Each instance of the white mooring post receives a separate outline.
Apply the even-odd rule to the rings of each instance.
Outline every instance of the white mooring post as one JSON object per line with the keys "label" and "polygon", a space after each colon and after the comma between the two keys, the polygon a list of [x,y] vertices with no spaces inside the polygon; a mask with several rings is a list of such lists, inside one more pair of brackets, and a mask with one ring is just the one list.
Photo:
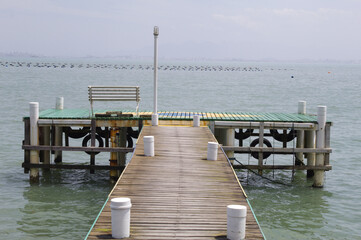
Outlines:
{"label": "white mooring post", "polygon": [[144,142],[144,154],[145,156],[149,156],[151,157],[155,156],[154,147],[154,136],[144,136],[143,140]]}
{"label": "white mooring post", "polygon": [[[326,117],[327,107],[325,106],[318,106],[317,118],[318,126],[316,133],[316,148],[319,149],[325,148],[325,135]],[[314,180],[313,187],[323,187],[324,177],[324,170],[315,170],[314,173]],[[324,153],[317,153],[316,156],[316,166],[324,166]]]}
{"label": "white mooring post", "polygon": [[200,116],[198,115],[193,115],[193,127],[200,127]]}
{"label": "white mooring post", "polygon": [[[37,102],[31,102],[29,103],[30,119],[30,145],[35,146],[39,145],[39,131],[38,127],[39,111],[39,103]],[[30,153],[30,163],[33,164],[39,164],[39,151],[35,150],[31,150]],[[39,179],[39,169],[37,168],[30,168],[30,181],[38,181]]]}
{"label": "white mooring post", "polygon": [[207,160],[217,160],[218,148],[218,143],[216,142],[208,142],[207,155]]}
{"label": "white mooring post", "polygon": [[[304,148],[305,136],[305,131],[303,130],[297,130],[297,137],[296,148]],[[299,101],[298,104],[298,114],[306,114],[306,101]],[[299,153],[296,153],[296,159],[300,161],[300,162],[304,162],[304,157],[303,152]]]}
{"label": "white mooring post", "polygon": [[227,208],[227,239],[232,240],[240,240],[245,238],[246,232],[246,225],[247,207],[243,205],[228,205]]}
{"label": "white mooring post", "polygon": [[130,209],[132,205],[131,202],[130,198],[113,198],[110,205],[111,209],[111,217],[112,233],[112,237],[115,238],[126,238],[130,236]]}
{"label": "white mooring post", "polygon": [[[54,138],[55,142],[54,141],[55,146],[62,146],[63,137],[62,134],[62,127],[55,127],[55,134]],[[64,98],[62,97],[57,97],[56,100],[56,110],[63,110],[64,108]],[[54,160],[57,164],[58,163],[62,162],[62,151],[55,151],[54,156]]]}
{"label": "white mooring post", "polygon": [[154,110],[152,116],[152,126],[158,126],[158,122],[157,99],[157,90],[158,72],[158,55],[157,44],[157,40],[159,33],[159,28],[156,26],[155,25],[153,35],[154,33]]}

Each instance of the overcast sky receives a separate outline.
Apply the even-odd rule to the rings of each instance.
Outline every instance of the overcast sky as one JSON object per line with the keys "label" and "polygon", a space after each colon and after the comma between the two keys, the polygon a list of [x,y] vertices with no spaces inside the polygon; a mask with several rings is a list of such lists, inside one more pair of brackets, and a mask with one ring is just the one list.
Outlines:
{"label": "overcast sky", "polygon": [[321,59],[350,60],[361,59],[361,0],[237,0],[231,1],[221,0],[151,0],[145,1],[129,0],[0,0],[0,19],[1,23],[0,52],[4,53],[19,52],[50,56],[121,56],[125,55],[140,56],[153,56],[153,26],[159,26],[159,56],[169,58],[212,58],[217,59],[232,58],[253,60],[273,58],[281,60],[292,59]]}

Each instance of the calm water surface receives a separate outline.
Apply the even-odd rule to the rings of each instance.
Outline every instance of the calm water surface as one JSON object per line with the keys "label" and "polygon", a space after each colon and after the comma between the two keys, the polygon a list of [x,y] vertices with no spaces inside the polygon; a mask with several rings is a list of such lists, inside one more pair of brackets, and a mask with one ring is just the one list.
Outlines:
{"label": "calm water surface", "polygon": [[[280,171],[270,171],[265,173],[266,177],[282,183],[276,183],[262,178],[250,172],[239,171],[238,175],[245,188],[258,219],[267,239],[361,239],[360,187],[361,153],[361,131],[360,127],[361,109],[360,101],[361,77],[361,64],[315,64],[220,62],[178,62],[162,61],[163,66],[220,66],[233,68],[260,69],[255,71],[208,71],[160,70],[159,75],[159,110],[213,111],[296,112],[299,99],[307,101],[308,113],[317,113],[317,105],[328,105],[328,119],[333,122],[331,141],[332,148],[331,163],[333,170],[326,173],[325,187],[321,189],[311,188],[312,181],[307,181],[304,172]],[[64,96],[66,108],[89,108],[87,97],[87,85],[139,85],[141,89],[141,110],[152,110],[153,75],[151,70],[127,67],[152,64],[149,62],[135,62],[111,59],[0,59],[0,99],[1,127],[0,176],[0,239],[83,239],[112,187],[106,171],[98,171],[95,175],[82,170],[53,170],[43,173],[39,185],[29,185],[28,174],[24,174],[21,165],[23,158],[21,143],[23,139],[23,126],[22,117],[28,115],[28,102],[39,101],[41,110],[54,108],[56,96]],[[88,156],[83,153],[64,153],[64,162],[79,163],[88,163]],[[33,67],[37,63],[51,63],[62,64],[67,63],[66,67]],[[109,154],[100,154],[96,161],[104,164],[108,163]],[[20,67],[10,66],[9,62],[19,62],[33,63],[30,67],[24,66]],[[135,103],[122,103],[121,108],[135,109]],[[267,159],[276,163],[288,160],[277,156]],[[99,67],[95,68],[95,64],[112,64],[118,67]],[[236,156],[241,161],[255,161],[245,156]],[[117,68],[124,65],[125,69]],[[71,62],[75,67],[71,68]]]}

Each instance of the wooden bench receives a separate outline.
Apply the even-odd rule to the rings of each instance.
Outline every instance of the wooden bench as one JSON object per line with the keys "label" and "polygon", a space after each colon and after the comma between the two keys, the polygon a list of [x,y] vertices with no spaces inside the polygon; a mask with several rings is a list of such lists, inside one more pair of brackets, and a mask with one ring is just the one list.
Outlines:
{"label": "wooden bench", "polygon": [[136,114],[138,117],[139,104],[141,99],[140,96],[140,91],[139,86],[125,86],[121,87],[115,86],[88,86],[88,92],[91,109],[92,116],[94,116],[93,107],[93,102],[96,101],[134,101],[137,103],[136,110]]}

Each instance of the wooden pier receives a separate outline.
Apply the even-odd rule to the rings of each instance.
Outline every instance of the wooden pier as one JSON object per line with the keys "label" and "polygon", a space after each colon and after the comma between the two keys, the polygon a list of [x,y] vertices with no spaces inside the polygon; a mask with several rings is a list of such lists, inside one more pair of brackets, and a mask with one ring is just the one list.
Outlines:
{"label": "wooden pier", "polygon": [[[227,239],[227,205],[232,204],[247,205],[246,239],[265,239],[248,203],[247,198],[226,156],[219,147],[217,161],[207,161],[207,143],[216,140],[208,127],[196,127],[144,126],[131,161],[124,171],[108,198],[108,199],[86,239],[111,239],[111,229],[110,199],[117,197],[129,197],[132,203],[131,214],[131,220],[130,239]],[[151,136],[155,138],[155,157],[148,157],[144,156],[143,136]]]}
{"label": "wooden pier", "polygon": [[[126,165],[125,154],[133,151],[133,143],[137,138],[142,126],[151,125],[151,112],[139,112],[119,110],[94,110],[94,115],[88,109],[49,109],[40,112],[37,120],[33,124],[36,129],[30,127],[30,117],[24,117],[24,139],[22,148],[24,149],[24,160],[23,165],[25,173],[30,172],[30,178],[36,180],[39,176],[38,168],[89,169],[92,174],[96,170],[110,170],[111,178],[117,179]],[[174,126],[192,126],[193,116],[198,115],[200,119],[200,125],[209,127],[230,159],[234,158],[235,154],[246,154],[257,160],[256,164],[249,161],[232,167],[237,168],[258,170],[260,175],[264,169],[297,170],[307,170],[307,176],[312,177],[315,171],[321,173],[332,169],[330,162],[330,130],[333,122],[328,121],[323,123],[322,131],[319,131],[320,127],[317,116],[301,113],[269,113],[247,112],[192,112],[170,111],[159,111],[159,124]],[[90,155],[90,164],[62,164],[61,151],[83,151]],[[287,154],[292,157],[287,164],[270,164],[265,161],[269,156],[278,154]],[[110,152],[110,165],[96,165],[95,155],[100,152]],[[69,146],[69,138],[76,138],[82,140],[82,146]],[[313,185],[323,187],[323,176],[319,176]],[[31,143],[31,128],[34,133],[40,132]],[[54,163],[50,161],[50,153],[54,153]],[[283,144],[277,148],[277,144]]]}
{"label": "wooden pier", "polygon": [[[44,169],[56,168],[89,169],[91,174],[99,170],[110,170],[110,178],[119,179],[86,238],[91,239],[111,239],[110,215],[109,200],[116,197],[130,197],[132,202],[131,239],[226,239],[226,206],[234,204],[248,206],[246,239],[264,239],[263,235],[249,205],[247,198],[234,172],[233,168],[256,169],[260,175],[264,169],[307,170],[307,178],[315,175],[313,187],[323,187],[324,172],[332,169],[330,162],[330,130],[333,123],[317,116],[303,113],[214,112],[197,112],[159,111],[159,126],[150,127],[152,112],[115,110],[94,110],[93,114],[87,109],[50,109],[39,112],[38,103],[30,103],[30,117],[24,117],[24,139],[23,143],[24,157],[23,165],[25,173],[30,172],[30,181],[39,181],[39,168]],[[62,151],[83,151],[90,155],[90,164],[62,164]],[[147,134],[155,137],[155,157],[145,157],[143,151],[143,138]],[[207,144],[211,141],[219,141],[218,161],[206,161]],[[266,163],[265,159],[274,154],[287,154],[291,156],[291,161],[284,165]],[[247,154],[255,159],[256,164],[243,163],[232,167],[235,154]],[[109,165],[97,165],[94,156],[100,152],[110,152]],[[69,146],[69,138],[79,139],[83,146]],[[192,127],[194,115],[199,115],[201,127]],[[126,153],[133,153],[129,166],[125,160]],[[51,161],[51,153],[55,156],[54,162]],[[136,148],[132,142],[137,138]]]}

